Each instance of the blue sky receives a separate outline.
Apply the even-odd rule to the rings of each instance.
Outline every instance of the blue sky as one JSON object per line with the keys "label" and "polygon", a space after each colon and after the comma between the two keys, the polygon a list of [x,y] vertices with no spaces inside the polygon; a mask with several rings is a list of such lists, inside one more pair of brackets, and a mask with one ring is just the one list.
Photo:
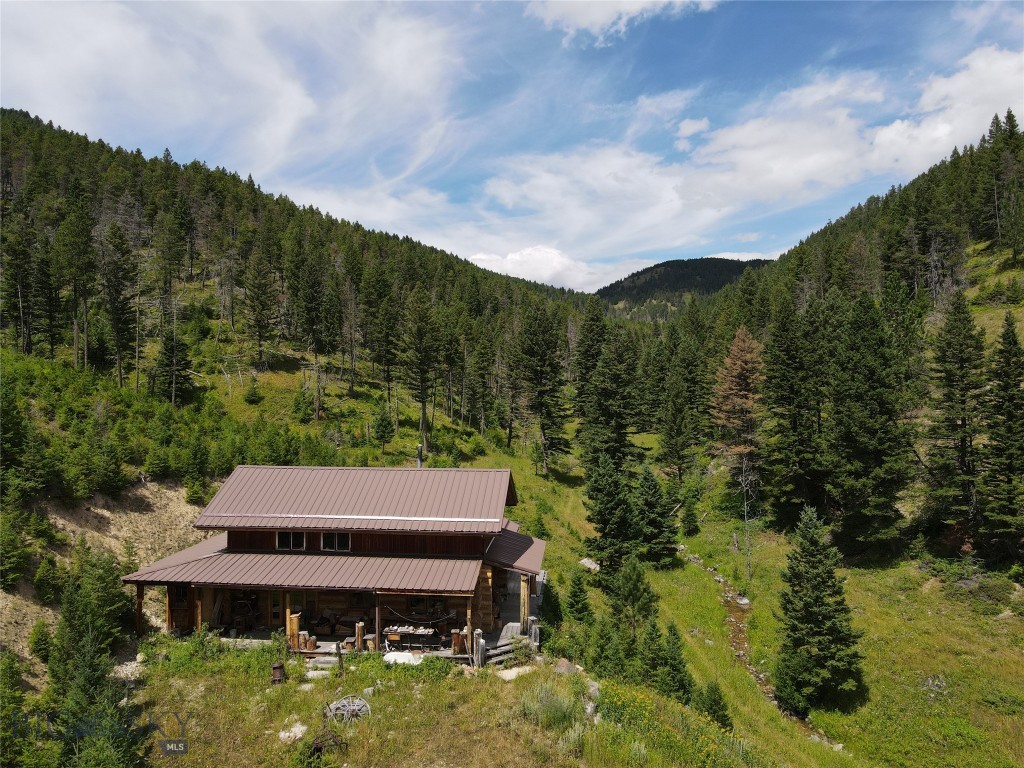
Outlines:
{"label": "blue sky", "polygon": [[0,8],[0,101],[91,136],[157,156],[166,147],[182,162],[198,159],[252,176],[264,189],[373,228],[412,236],[492,269],[587,291],[661,259],[707,256],[774,257],[869,195],[912,178],[962,144],[977,141],[995,112],[1024,114],[1024,3],[838,2],[648,2],[495,3],[1,3]]}

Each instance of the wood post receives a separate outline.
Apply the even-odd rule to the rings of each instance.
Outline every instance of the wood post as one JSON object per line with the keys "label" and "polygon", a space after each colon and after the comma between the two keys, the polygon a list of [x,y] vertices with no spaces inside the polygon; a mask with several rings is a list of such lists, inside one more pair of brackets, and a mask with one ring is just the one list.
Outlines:
{"label": "wood post", "polygon": [[472,655],[473,651],[472,641],[473,639],[473,627],[472,604],[472,597],[467,598],[466,621],[466,628],[465,637],[467,648],[467,653]]}
{"label": "wood post", "polygon": [[167,632],[170,633],[173,628],[172,619],[172,611],[171,606],[172,596],[171,591],[174,585],[168,585],[166,588],[166,604],[165,627]]}
{"label": "wood post", "polygon": [[203,622],[202,617],[202,605],[203,587],[195,587],[194,610],[194,629],[199,630],[202,626]]}
{"label": "wood post", "polygon": [[360,621],[355,624],[355,650],[361,653],[364,649],[364,637],[365,623]]}
{"label": "wood post", "polygon": [[141,637],[143,633],[143,609],[144,587],[143,583],[136,583],[136,636]]}
{"label": "wood post", "polygon": [[529,575],[525,574],[520,574],[520,634],[525,634],[527,630],[528,618],[529,617],[530,579]]}
{"label": "wood post", "polygon": [[298,650],[299,646],[299,628],[301,613],[292,613],[289,608],[287,614],[287,635],[290,646],[293,650]]}
{"label": "wood post", "polygon": [[476,667],[483,667],[486,662],[486,644],[482,638],[483,632],[480,628],[473,631],[473,653]]}
{"label": "wood post", "polygon": [[[380,596],[378,592],[376,595],[375,620],[374,632],[378,638],[383,637],[383,631],[380,600]],[[379,639],[378,644],[380,644]]]}

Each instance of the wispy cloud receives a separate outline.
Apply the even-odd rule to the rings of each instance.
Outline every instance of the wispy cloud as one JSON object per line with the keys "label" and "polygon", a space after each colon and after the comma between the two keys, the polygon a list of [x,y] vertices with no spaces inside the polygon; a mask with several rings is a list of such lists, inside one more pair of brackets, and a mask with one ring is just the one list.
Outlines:
{"label": "wispy cloud", "polygon": [[527,5],[526,13],[542,20],[549,29],[557,28],[565,32],[564,44],[568,44],[581,32],[587,32],[598,45],[608,44],[609,38],[624,36],[630,26],[658,15],[676,16],[685,12],[711,10],[716,3],[709,0],[702,2],[651,0],[603,0],[599,2],[571,2],[567,0],[534,0]]}

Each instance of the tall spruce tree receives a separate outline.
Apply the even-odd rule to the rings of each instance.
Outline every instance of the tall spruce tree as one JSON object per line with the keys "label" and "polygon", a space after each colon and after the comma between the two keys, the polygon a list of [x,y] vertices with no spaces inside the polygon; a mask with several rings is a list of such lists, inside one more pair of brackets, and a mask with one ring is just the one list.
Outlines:
{"label": "tall spruce tree", "polygon": [[991,384],[989,388],[984,417],[988,440],[983,449],[984,472],[981,481],[984,490],[983,533],[987,553],[996,559],[1024,559],[1024,355],[1012,312],[1006,312],[1000,336],[989,365]]}
{"label": "tall spruce tree", "polygon": [[766,409],[762,447],[766,479],[765,487],[767,503],[778,523],[786,527],[794,525],[805,505],[823,504],[824,475],[821,463],[821,413],[826,372],[815,368],[813,357],[816,333],[805,313],[798,313],[791,297],[787,295],[780,304],[765,348],[764,361],[764,398]]}
{"label": "tall spruce tree", "polygon": [[594,296],[588,299],[578,333],[573,359],[573,377],[576,385],[575,390],[574,406],[578,416],[582,417],[587,413],[593,397],[591,377],[600,357],[607,333],[604,304],[598,297]]}
{"label": "tall spruce tree", "polygon": [[430,296],[426,289],[419,285],[409,294],[406,304],[402,353],[403,375],[413,397],[420,406],[419,430],[421,442],[429,450],[429,422],[427,416],[427,408],[432,396],[437,363],[438,337],[434,312]]}
{"label": "tall spruce tree", "polygon": [[524,304],[519,336],[519,358],[522,363],[522,378],[529,407],[537,421],[540,437],[543,469],[545,476],[549,469],[549,459],[556,455],[568,453],[570,446],[563,430],[568,416],[562,393],[562,367],[559,355],[559,339],[558,326],[553,311],[540,301]]}
{"label": "tall spruce tree", "polygon": [[608,592],[609,601],[612,612],[629,630],[631,637],[635,639],[639,628],[649,619],[656,616],[658,612],[658,596],[654,591],[638,558],[631,554],[624,561],[621,568],[610,581]]}
{"label": "tall spruce tree", "polygon": [[909,477],[912,430],[902,410],[907,398],[901,393],[898,365],[880,310],[873,299],[865,292],[845,313],[835,349],[834,372],[829,381],[829,400],[824,431],[824,461],[828,471],[826,489],[830,511],[838,521],[837,544],[848,551],[893,548],[899,536],[902,517],[896,502]]}
{"label": "tall spruce tree", "polygon": [[137,264],[124,232],[116,222],[108,226],[99,251],[98,268],[103,303],[113,342],[118,386],[124,386],[124,360],[130,350],[134,336],[135,312],[133,297],[136,281]]}
{"label": "tall spruce tree", "polygon": [[983,393],[985,386],[984,334],[974,323],[964,294],[961,290],[951,298],[934,344],[933,374],[936,393],[934,404],[935,417],[928,431],[932,445],[929,455],[929,509],[932,526],[947,534],[952,532],[958,541],[975,542],[981,527],[981,513],[978,495],[978,482],[980,474],[980,439],[983,426]]}
{"label": "tall spruce tree", "polygon": [[710,393],[710,379],[707,369],[706,356],[701,340],[689,332],[681,338],[669,367],[666,379],[658,384],[664,388],[659,421],[660,448],[658,457],[663,465],[673,471],[680,483],[693,464],[695,451],[702,445],[707,436]]}
{"label": "tall spruce tree", "polygon": [[602,456],[608,458],[616,470],[621,470],[627,462],[638,457],[641,451],[631,442],[634,422],[633,387],[638,358],[636,343],[626,328],[614,328],[609,332],[596,365],[590,375],[589,392],[580,429],[580,438],[585,466],[590,467]]}
{"label": "tall spruce tree", "polygon": [[273,322],[276,303],[276,293],[273,274],[268,260],[262,249],[256,249],[250,258],[246,269],[244,285],[245,291],[245,299],[244,306],[246,325],[250,335],[257,342],[257,361],[263,364],[263,346],[269,340]]}
{"label": "tall spruce tree", "polygon": [[587,510],[587,519],[593,526],[597,535],[586,540],[587,551],[601,566],[600,574],[602,582],[606,584],[639,539],[639,535],[621,472],[614,465],[609,457],[601,455],[587,472],[584,506]]}
{"label": "tall spruce tree", "polygon": [[842,579],[835,573],[840,563],[840,552],[825,541],[824,528],[813,509],[806,508],[793,534],[793,548],[787,557],[787,566],[782,576],[786,586],[780,596],[780,619],[783,636],[774,677],[776,697],[783,708],[803,717],[811,707],[825,707],[843,704],[861,691],[863,684],[860,653],[856,645],[861,634],[852,627],[852,614],[846,599]]}
{"label": "tall spruce tree", "polygon": [[666,497],[661,485],[648,464],[644,466],[630,497],[635,530],[639,538],[636,549],[643,560],[659,568],[669,567],[676,562],[676,543],[678,531],[678,523],[673,513],[673,504]]}
{"label": "tall spruce tree", "polygon": [[594,618],[594,613],[590,603],[585,582],[584,575],[581,570],[576,570],[571,578],[564,605],[564,615],[573,620],[583,624],[590,624]]}

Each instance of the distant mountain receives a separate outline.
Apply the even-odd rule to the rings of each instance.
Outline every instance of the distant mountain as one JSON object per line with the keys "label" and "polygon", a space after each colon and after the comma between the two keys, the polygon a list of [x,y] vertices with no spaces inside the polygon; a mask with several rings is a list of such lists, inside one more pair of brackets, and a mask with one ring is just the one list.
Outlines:
{"label": "distant mountain", "polygon": [[661,263],[641,270],[598,290],[597,295],[613,304],[627,302],[634,306],[650,301],[662,301],[677,303],[685,293],[710,294],[737,280],[748,267],[758,268],[768,264],[767,260],[740,261],[722,258],[707,257],[685,260],[674,260]]}

